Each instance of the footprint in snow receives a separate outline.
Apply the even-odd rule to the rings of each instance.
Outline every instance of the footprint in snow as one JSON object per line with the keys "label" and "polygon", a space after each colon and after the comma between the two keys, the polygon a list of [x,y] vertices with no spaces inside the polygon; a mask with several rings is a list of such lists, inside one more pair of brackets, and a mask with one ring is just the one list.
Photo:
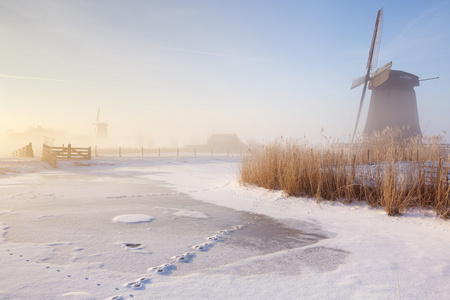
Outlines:
{"label": "footprint in snow", "polygon": [[125,284],[124,287],[126,287],[136,289],[143,289],[145,285],[145,283],[150,283],[150,281],[151,279],[147,277],[142,277],[136,280]]}
{"label": "footprint in snow", "polygon": [[141,289],[145,286],[140,282],[139,281],[135,282],[131,282],[127,284],[126,283],[126,287],[130,287],[134,289]]}
{"label": "footprint in snow", "polygon": [[220,235],[215,235],[211,236],[207,238],[208,240],[220,242],[223,241],[223,237]]}
{"label": "footprint in snow", "polygon": [[240,230],[244,228],[246,226],[244,225],[236,225],[232,227],[236,230]]}
{"label": "footprint in snow", "polygon": [[[176,266],[173,264],[180,262],[187,263],[191,262],[194,257],[196,257],[195,253],[187,252],[183,254],[170,257],[171,263],[168,263],[158,266],[147,269],[148,272],[153,272],[157,274],[166,275],[172,274],[173,270],[176,270]],[[236,225],[229,229],[219,230],[216,235],[213,235],[207,238],[210,241],[204,243],[192,246],[191,249],[199,251],[208,251],[214,244],[214,242],[219,242],[223,241],[222,235],[228,235],[237,230],[243,229],[246,225]],[[147,277],[142,277],[134,281],[124,284],[124,287],[132,288],[137,290],[145,288],[145,283],[150,283],[151,278]],[[126,243],[125,246],[131,248],[137,248],[141,246],[141,244]],[[119,296],[115,296],[108,299],[114,300],[123,298]],[[130,298],[135,296],[130,294]]]}
{"label": "footprint in snow", "polygon": [[192,246],[191,249],[196,250],[203,251],[207,251],[214,245],[211,243],[203,243],[201,244]]}
{"label": "footprint in snow", "polygon": [[141,247],[142,244],[136,243],[125,243],[125,246],[129,248],[137,248]]}
{"label": "footprint in snow", "polygon": [[167,263],[162,265],[154,267],[148,269],[149,272],[154,272],[158,274],[164,275],[168,275],[172,274],[172,270],[176,270],[176,266],[172,264]]}
{"label": "footprint in snow", "polygon": [[170,257],[170,259],[173,263],[178,262],[188,263],[192,261],[192,260],[195,256],[195,254],[188,252],[180,255]]}

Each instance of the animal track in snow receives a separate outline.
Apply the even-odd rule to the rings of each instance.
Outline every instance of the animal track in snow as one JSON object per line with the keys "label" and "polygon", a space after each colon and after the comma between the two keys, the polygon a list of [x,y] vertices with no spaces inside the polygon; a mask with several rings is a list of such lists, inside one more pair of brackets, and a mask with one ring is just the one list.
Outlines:
{"label": "animal track in snow", "polygon": [[[14,255],[18,253],[13,253],[11,249],[6,249],[6,253],[9,253],[9,255],[13,255],[19,257],[23,259],[23,261],[28,262],[28,263],[33,262],[37,264],[44,264],[43,268],[45,269],[43,270],[47,270],[50,272],[55,272],[60,273],[60,276],[64,277],[68,280],[72,280],[72,279],[77,277],[78,276],[73,276],[73,274],[67,274],[64,270],[51,267],[54,265],[46,265],[45,260],[34,260],[26,259],[23,254],[16,255]],[[107,299],[116,300],[123,300],[123,296],[114,296]],[[144,282],[149,281],[149,279],[144,277],[139,279],[140,282]],[[96,285],[98,287],[103,287],[103,284],[101,282],[97,282]],[[137,289],[141,286],[136,284],[134,288]],[[86,281],[91,279],[88,277],[83,277]],[[115,290],[118,291],[121,289],[117,287],[116,286]],[[57,245],[55,244],[50,244],[53,245]],[[74,249],[77,250],[81,250],[79,249]],[[132,296],[129,297],[134,297],[134,295]]]}

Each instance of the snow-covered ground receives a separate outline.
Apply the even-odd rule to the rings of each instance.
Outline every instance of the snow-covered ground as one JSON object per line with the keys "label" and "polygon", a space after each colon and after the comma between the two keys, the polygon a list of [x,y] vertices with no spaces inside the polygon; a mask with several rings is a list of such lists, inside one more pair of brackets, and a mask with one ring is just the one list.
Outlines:
{"label": "snow-covered ground", "polygon": [[450,294],[450,222],[439,219],[430,211],[416,211],[400,217],[389,217],[381,210],[357,204],[349,206],[300,198],[286,198],[282,193],[242,186],[237,182],[239,159],[223,157],[163,158],[102,158],[77,162],[61,162],[56,170],[37,160],[0,159],[0,299],[253,299],[448,299]]}

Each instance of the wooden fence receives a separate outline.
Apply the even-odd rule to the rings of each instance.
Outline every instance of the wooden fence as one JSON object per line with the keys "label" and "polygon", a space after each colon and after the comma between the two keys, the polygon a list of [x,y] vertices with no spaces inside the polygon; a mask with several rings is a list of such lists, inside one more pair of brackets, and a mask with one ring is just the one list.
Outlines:
{"label": "wooden fence", "polygon": [[32,143],[29,143],[29,144],[13,152],[12,155],[14,157],[34,157],[34,155],[32,147]]}
{"label": "wooden fence", "polygon": [[69,143],[67,147],[51,147],[43,144],[42,160],[47,161],[51,166],[56,167],[57,163],[57,160],[91,160],[91,147],[85,148],[73,148]]}
{"label": "wooden fence", "polygon": [[161,148],[127,147],[105,148],[99,148],[96,146],[94,146],[93,151],[93,156],[114,156],[118,155],[119,157],[126,156],[145,156],[152,157],[175,156],[179,157],[180,156],[241,156],[249,152],[249,148],[237,149],[229,149],[225,148],[221,149],[217,149],[208,147],[194,148],[196,147],[186,148],[187,147],[179,148]]}
{"label": "wooden fence", "polygon": [[441,157],[448,157],[450,161],[450,144],[426,145],[422,147],[411,149],[406,147],[398,149],[390,149],[388,154],[385,149],[373,149],[365,147],[361,144],[339,143],[332,145],[338,154],[339,150],[342,155],[350,153],[357,156],[358,162],[370,164],[371,163],[381,162],[386,159],[387,154],[394,158],[395,161],[422,161],[430,158],[430,153],[434,153],[433,159],[437,160]]}
{"label": "wooden fence", "polygon": [[424,171],[425,179],[427,183],[440,182],[446,182],[448,185],[450,182],[450,166],[446,165],[441,158],[438,161],[434,162],[430,162],[420,163],[419,166],[424,169]]}
{"label": "wooden fence", "polygon": [[44,144],[43,147],[42,156],[42,160],[48,162],[52,167],[56,168],[57,164],[57,160],[56,153],[51,150],[51,147],[48,146]]}

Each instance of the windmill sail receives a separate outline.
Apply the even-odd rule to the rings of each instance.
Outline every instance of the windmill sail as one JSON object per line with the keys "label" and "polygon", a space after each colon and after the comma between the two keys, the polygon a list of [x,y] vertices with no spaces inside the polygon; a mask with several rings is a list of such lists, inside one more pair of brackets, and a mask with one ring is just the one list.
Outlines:
{"label": "windmill sail", "polygon": [[371,89],[375,88],[379,86],[389,79],[390,74],[392,65],[392,62],[389,62],[389,63],[378,69],[374,72],[372,76],[372,80],[370,82],[369,89]]}
{"label": "windmill sail", "polygon": [[365,83],[366,79],[366,76],[360,76],[362,77],[355,78],[352,83],[351,89],[353,89]]}
{"label": "windmill sail", "polygon": [[[377,68],[378,56],[380,49],[382,33],[383,15],[383,9],[380,9],[378,12],[372,40],[371,48],[369,54],[369,56],[366,68],[369,69],[373,69]],[[371,53],[372,57],[370,55]]]}
{"label": "windmill sail", "polygon": [[[370,73],[374,62],[376,63],[378,59],[378,54],[381,40],[382,22],[382,8],[378,12],[373,34],[372,41],[369,53],[367,64],[366,66],[367,70],[366,74],[364,78],[364,85],[359,106],[356,123],[352,137],[352,144],[354,139],[358,125],[363,104],[367,88],[368,81],[370,80]],[[373,58],[375,53],[375,59]],[[358,84],[361,85],[362,83]]]}

